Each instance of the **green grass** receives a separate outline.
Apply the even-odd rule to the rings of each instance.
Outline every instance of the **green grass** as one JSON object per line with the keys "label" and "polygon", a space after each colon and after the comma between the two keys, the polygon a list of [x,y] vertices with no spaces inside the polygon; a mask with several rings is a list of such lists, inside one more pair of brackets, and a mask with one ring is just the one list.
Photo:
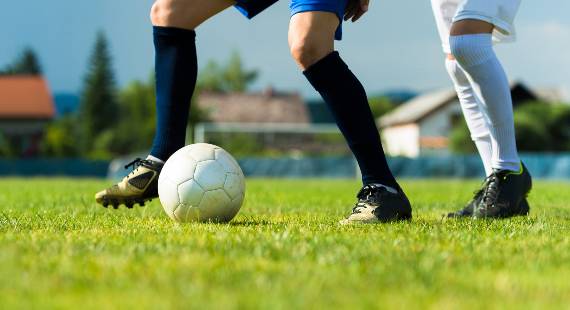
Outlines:
{"label": "green grass", "polygon": [[0,308],[205,308],[259,308],[280,309],[342,307],[361,308],[459,308],[567,308],[570,304],[570,184],[537,182],[530,198],[532,213],[530,217],[496,221],[473,220],[441,221],[441,214],[461,207],[478,183],[461,181],[408,181],[403,183],[414,206],[414,220],[410,223],[348,227],[341,227],[336,223],[350,210],[358,184],[352,181],[249,180],[246,203],[237,218],[230,224],[177,224],[168,219],[157,201],[144,208],[108,210],[95,206],[92,194],[109,183],[101,180],[39,179],[0,179]]}

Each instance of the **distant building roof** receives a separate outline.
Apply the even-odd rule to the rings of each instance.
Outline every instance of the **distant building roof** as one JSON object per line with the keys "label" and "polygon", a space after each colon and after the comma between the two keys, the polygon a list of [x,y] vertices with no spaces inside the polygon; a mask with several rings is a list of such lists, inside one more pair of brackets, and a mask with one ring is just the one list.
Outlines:
{"label": "distant building roof", "polygon": [[534,92],[541,100],[552,103],[569,103],[570,97],[563,88],[559,88],[551,87],[553,88],[545,87],[533,88]]}
{"label": "distant building roof", "polygon": [[446,89],[425,93],[427,94],[420,95],[407,102],[402,104],[397,108],[391,112],[380,118],[380,126],[385,127],[406,124],[419,121],[425,117],[457,99],[457,95],[454,89]]}
{"label": "distant building roof", "polygon": [[0,76],[0,119],[51,119],[55,114],[54,104],[46,82],[41,76]]}
{"label": "distant building roof", "polygon": [[[402,104],[391,112],[380,118],[379,123],[382,128],[418,122],[459,99],[456,92],[453,88],[449,88],[425,93],[414,98],[409,101]],[[514,105],[530,100],[536,100],[540,98],[522,83],[518,82],[512,82],[510,86]]]}
{"label": "distant building roof", "polygon": [[200,107],[207,110],[210,118],[212,122],[223,123],[309,123],[310,119],[309,112],[300,95],[296,93],[279,93],[272,90],[258,93],[217,93],[205,92],[201,93],[198,102]]}

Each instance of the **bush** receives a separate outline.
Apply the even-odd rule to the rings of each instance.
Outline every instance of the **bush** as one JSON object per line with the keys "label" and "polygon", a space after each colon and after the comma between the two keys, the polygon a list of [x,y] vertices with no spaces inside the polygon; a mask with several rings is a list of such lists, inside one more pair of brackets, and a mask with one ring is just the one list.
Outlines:
{"label": "bush", "polygon": [[79,139],[79,124],[77,116],[69,115],[51,123],[47,128],[45,134],[41,147],[41,151],[44,156],[59,157],[73,157],[80,154],[80,148],[77,143]]}
{"label": "bush", "polygon": [[476,147],[474,143],[471,138],[470,132],[464,119],[461,119],[452,130],[449,137],[450,143],[450,148],[453,153],[462,154],[471,154],[477,152]]}

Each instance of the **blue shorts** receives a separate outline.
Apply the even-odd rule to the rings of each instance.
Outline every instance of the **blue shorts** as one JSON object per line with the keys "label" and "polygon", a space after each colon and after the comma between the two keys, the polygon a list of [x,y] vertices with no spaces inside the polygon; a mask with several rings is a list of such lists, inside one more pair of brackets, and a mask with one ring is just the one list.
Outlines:
{"label": "blue shorts", "polygon": [[[318,11],[331,12],[336,14],[339,19],[340,23],[335,35],[335,40],[341,40],[342,36],[342,22],[348,0],[291,0],[290,6],[291,16],[301,12]],[[252,18],[266,9],[278,1],[279,0],[237,0],[236,8],[244,15],[248,18]]]}

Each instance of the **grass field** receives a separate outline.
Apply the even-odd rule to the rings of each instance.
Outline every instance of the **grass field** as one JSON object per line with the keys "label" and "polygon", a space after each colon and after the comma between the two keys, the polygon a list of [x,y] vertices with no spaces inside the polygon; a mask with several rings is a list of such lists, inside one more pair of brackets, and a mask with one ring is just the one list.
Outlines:
{"label": "grass field", "polygon": [[109,210],[98,207],[93,203],[92,193],[109,183],[101,180],[41,179],[0,179],[0,308],[205,308],[259,308],[280,309],[342,307],[360,308],[417,307],[442,308],[569,308],[570,301],[570,183],[537,182],[530,198],[532,216],[501,221],[467,220],[441,221],[443,212],[459,208],[469,197],[477,183],[461,181],[403,181],[414,206],[414,220],[410,223],[367,226],[341,227],[336,223],[350,210],[358,184],[353,181],[317,181],[249,180],[246,203],[237,218],[230,224],[174,224],[163,212],[157,200],[145,208]]}

